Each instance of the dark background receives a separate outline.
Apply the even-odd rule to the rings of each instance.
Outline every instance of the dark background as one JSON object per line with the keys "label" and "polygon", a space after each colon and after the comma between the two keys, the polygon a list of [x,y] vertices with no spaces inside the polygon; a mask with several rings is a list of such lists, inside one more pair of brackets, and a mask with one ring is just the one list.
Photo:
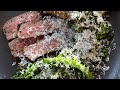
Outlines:
{"label": "dark background", "polygon": [[19,14],[25,12],[23,11],[0,11],[0,30],[1,28],[0,33],[0,79],[3,78],[1,79],[7,78],[7,79],[11,77],[11,76],[15,74],[17,66],[12,66],[12,64],[15,60],[14,59],[10,53],[10,49],[9,49],[7,41],[5,36],[2,31],[2,27],[5,22],[11,18]]}

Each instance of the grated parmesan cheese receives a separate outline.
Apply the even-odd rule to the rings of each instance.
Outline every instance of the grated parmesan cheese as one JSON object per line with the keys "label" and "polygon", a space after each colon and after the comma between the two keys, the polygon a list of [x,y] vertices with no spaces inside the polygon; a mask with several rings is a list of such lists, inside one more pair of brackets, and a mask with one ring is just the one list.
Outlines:
{"label": "grated parmesan cheese", "polygon": [[[76,60],[80,63],[83,63],[85,67],[86,66],[90,69],[92,73],[96,76],[96,79],[101,79],[101,75],[104,75],[107,70],[111,67],[107,66],[106,65],[105,61],[108,62],[109,60],[109,56],[111,49],[112,48],[107,48],[105,44],[102,43],[106,43],[108,46],[110,43],[111,42],[106,39],[98,40],[97,37],[96,33],[99,31],[100,33],[102,30],[102,28],[99,28],[99,24],[102,22],[107,22],[103,19],[102,15],[104,14],[104,11],[69,11],[70,19],[71,20],[77,20],[76,24],[74,25],[78,26],[74,29],[78,30],[81,26],[83,30],[83,32],[78,32],[72,29],[67,27],[67,23],[70,21],[54,17],[49,16],[45,16],[43,19],[43,23],[52,23],[53,27],[50,29],[49,30],[55,29],[55,31],[51,34],[53,35],[45,35],[45,39],[38,42],[39,43],[43,45],[46,43],[44,42],[48,42],[52,39],[57,39],[57,40],[62,42],[63,43],[59,46],[57,48],[58,53],[64,56],[65,57],[70,57]],[[41,74],[41,78],[39,75],[34,77],[35,78],[44,79],[48,79],[46,78],[50,77],[53,79],[57,79],[58,77],[63,79],[64,75],[63,77],[60,71],[58,74],[58,72],[53,75],[53,74],[50,68],[50,65],[46,64],[42,65],[45,67],[40,74]],[[77,78],[81,79],[81,77],[74,77],[75,73],[75,71],[73,67],[71,70],[69,65],[65,65],[57,63],[54,65],[59,66],[62,68],[65,68],[64,72],[68,75],[70,79],[77,79]],[[40,53],[43,56],[44,59],[44,53],[42,53],[36,52],[31,49],[24,53],[26,55],[30,55],[32,59],[33,58],[39,56]],[[29,62],[25,62],[25,58],[23,58],[19,64],[24,66],[24,65]],[[79,21],[84,18],[86,20],[84,21]],[[53,52],[54,50],[55,49],[50,47],[50,48]],[[100,70],[101,72],[101,74],[100,75],[98,74],[97,74]],[[108,26],[112,26],[111,25],[108,21]],[[105,60],[103,60],[103,57],[106,56]],[[94,27],[92,31],[90,27]],[[30,45],[28,46],[33,46],[36,44],[32,44],[34,45]],[[47,32],[47,29],[44,30]],[[29,27],[29,31],[31,30]],[[85,77],[83,74],[83,78]],[[97,18],[94,17],[97,16]],[[25,73],[23,72],[22,72],[20,73]],[[44,47],[47,48],[46,46]],[[45,50],[48,51],[47,49]],[[86,73],[88,72],[87,70]],[[44,32],[43,34],[45,34]],[[36,47],[32,47],[34,48]],[[42,52],[44,52],[43,50]],[[107,50],[107,54],[106,52]],[[82,69],[84,69],[83,67]],[[36,33],[37,35],[37,32]],[[36,54],[33,54],[34,53]],[[52,75],[54,76],[51,76]]]}

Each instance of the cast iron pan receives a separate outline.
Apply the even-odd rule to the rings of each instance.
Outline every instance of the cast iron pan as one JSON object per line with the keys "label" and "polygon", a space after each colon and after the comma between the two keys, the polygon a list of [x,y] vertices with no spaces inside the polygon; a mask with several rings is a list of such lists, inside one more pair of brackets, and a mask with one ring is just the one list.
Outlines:
{"label": "cast iron pan", "polygon": [[[0,30],[1,28],[0,33],[0,79],[8,79],[15,74],[17,70],[17,66],[12,66],[12,63],[15,61],[12,55],[10,54],[10,50],[8,46],[7,40],[6,40],[5,36],[2,31],[2,27],[5,22],[11,18],[24,12],[26,11],[0,11]],[[112,25],[112,30],[114,31],[115,35],[114,34],[115,41],[114,41],[116,44],[116,49],[111,52],[110,59],[110,63],[108,63],[110,66],[110,70],[105,73],[107,74],[101,77],[104,79],[116,79],[118,78],[118,74],[120,70],[120,12],[118,11],[112,11],[107,13],[110,15],[110,19],[109,17],[108,19]]]}

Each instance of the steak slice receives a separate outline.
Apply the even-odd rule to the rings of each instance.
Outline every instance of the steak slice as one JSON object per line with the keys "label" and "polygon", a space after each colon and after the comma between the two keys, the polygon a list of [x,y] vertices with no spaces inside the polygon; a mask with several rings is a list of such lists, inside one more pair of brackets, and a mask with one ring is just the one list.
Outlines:
{"label": "steak slice", "polygon": [[37,59],[39,57],[44,55],[45,54],[55,51],[60,49],[62,45],[62,41],[58,38],[49,38],[51,39],[46,39],[41,42],[36,43],[28,46],[24,48],[24,55],[30,59],[31,61],[35,61],[35,59]]}
{"label": "steak slice", "polygon": [[58,29],[61,28],[62,28],[62,24],[60,23],[59,25],[58,21],[52,20],[54,19],[50,19],[48,20],[41,20],[38,22],[29,22],[21,25],[21,26],[18,32],[18,37],[22,39],[26,38],[35,37],[41,35],[46,35],[53,32]]}
{"label": "steak slice", "polygon": [[32,21],[37,21],[42,17],[39,12],[35,11],[29,11],[31,12],[27,12],[19,15],[15,17],[14,17],[6,22],[3,26],[3,30],[5,34],[7,33],[6,37],[9,41],[10,40],[17,37],[18,26],[23,23],[29,22]]}
{"label": "steak slice", "polygon": [[23,51],[24,47],[29,45],[32,44],[37,43],[35,42],[39,41],[45,37],[43,36],[39,36],[35,38],[21,39],[17,38],[15,39],[10,42],[8,43],[10,44],[8,44],[11,50],[11,54],[15,57],[18,57],[23,54]]}

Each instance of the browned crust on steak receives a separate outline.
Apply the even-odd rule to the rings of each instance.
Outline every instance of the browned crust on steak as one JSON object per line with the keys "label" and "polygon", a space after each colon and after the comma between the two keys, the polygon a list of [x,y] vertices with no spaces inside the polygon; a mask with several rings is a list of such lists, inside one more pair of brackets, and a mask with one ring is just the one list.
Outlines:
{"label": "browned crust on steak", "polygon": [[46,11],[46,13],[48,13],[61,18],[65,19],[69,19],[70,17],[68,11]]}

